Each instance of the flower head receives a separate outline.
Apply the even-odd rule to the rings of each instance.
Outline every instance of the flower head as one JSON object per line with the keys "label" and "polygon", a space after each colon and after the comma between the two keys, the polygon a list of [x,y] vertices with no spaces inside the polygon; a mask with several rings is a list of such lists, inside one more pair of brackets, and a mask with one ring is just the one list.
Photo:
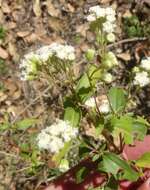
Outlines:
{"label": "flower head", "polygon": [[60,149],[62,149],[65,143],[76,137],[77,137],[78,133],[78,129],[71,126],[70,126],[69,122],[61,120],[57,120],[55,123],[48,127],[44,129],[38,134],[37,139],[38,145],[40,149],[44,149],[48,150],[52,153],[58,153]]}
{"label": "flower head", "polygon": [[150,77],[149,77],[147,72],[145,71],[141,71],[143,72],[136,73],[134,80],[134,82],[132,82],[136,85],[140,85],[138,86],[143,87],[149,84],[150,84]]}
{"label": "flower head", "polygon": [[30,80],[34,79],[36,75],[38,70],[37,70],[39,65],[46,64],[47,61],[53,56],[54,56],[61,60],[68,60],[72,62],[75,58],[75,50],[73,46],[68,45],[64,45],[56,43],[52,43],[51,45],[44,46],[38,49],[34,52],[29,53],[24,55],[23,59],[22,59],[19,68],[20,66],[21,72],[21,80]]}
{"label": "flower head", "polygon": [[97,6],[90,7],[89,11],[89,15],[87,16],[87,20],[90,22],[92,22],[99,18],[106,17],[107,20],[107,17],[109,21],[110,19],[113,23],[115,20],[115,11],[111,8],[113,7],[104,8],[99,6],[99,5],[95,5]]}
{"label": "flower head", "polygon": [[146,57],[148,58],[142,59],[140,66],[142,68],[147,71],[150,71],[150,57]]}
{"label": "flower head", "polygon": [[98,4],[97,6],[94,6],[89,9],[89,15],[87,16],[87,20],[90,22],[92,22],[101,17],[105,17],[105,8],[101,8]]}

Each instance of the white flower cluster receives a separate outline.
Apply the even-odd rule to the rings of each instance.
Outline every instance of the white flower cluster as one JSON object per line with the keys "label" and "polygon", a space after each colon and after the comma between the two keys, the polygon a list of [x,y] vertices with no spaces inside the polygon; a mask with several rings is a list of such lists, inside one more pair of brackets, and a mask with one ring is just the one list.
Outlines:
{"label": "white flower cluster", "polygon": [[[96,98],[96,100],[98,104],[99,111],[104,114],[106,114],[110,112],[110,108],[108,99],[105,97],[106,98],[102,98],[100,102],[98,98]],[[91,108],[95,108],[96,106],[94,97],[92,97],[88,99],[85,103],[86,106]]]}
{"label": "white flower cluster", "polygon": [[75,58],[75,50],[73,46],[68,45],[64,45],[56,43],[52,43],[51,45],[44,46],[38,49],[34,52],[29,53],[25,55],[21,61],[20,66],[19,66],[22,72],[21,75],[21,80],[29,80],[33,79],[37,72],[37,68],[38,64],[41,64],[47,62],[50,57],[55,56],[59,59],[62,60],[66,60],[73,61]]}
{"label": "white flower cluster", "polygon": [[133,70],[133,72],[135,72],[136,73],[134,79],[133,84],[136,85],[140,85],[138,86],[143,87],[149,84],[150,84],[150,57],[148,57],[143,59],[142,58],[141,65],[140,63],[139,67],[135,67]]}
{"label": "white flower cluster", "polygon": [[100,18],[105,18],[105,22],[103,24],[103,30],[107,35],[107,39],[110,43],[111,42],[115,41],[115,35],[113,33],[116,26],[115,23],[116,19],[115,14],[116,16],[115,10],[111,7],[104,8],[99,6],[99,5],[95,6],[94,6],[89,9],[89,16],[88,14],[87,19],[90,23],[91,22],[95,21]]}
{"label": "white flower cluster", "polygon": [[78,133],[78,129],[71,126],[70,126],[69,122],[61,120],[57,120],[55,123],[48,127],[42,130],[41,133],[38,134],[37,139],[38,145],[40,149],[44,149],[48,150],[52,153],[58,153],[60,149],[62,149],[63,148],[65,143],[70,141],[72,139],[76,137],[77,137]]}

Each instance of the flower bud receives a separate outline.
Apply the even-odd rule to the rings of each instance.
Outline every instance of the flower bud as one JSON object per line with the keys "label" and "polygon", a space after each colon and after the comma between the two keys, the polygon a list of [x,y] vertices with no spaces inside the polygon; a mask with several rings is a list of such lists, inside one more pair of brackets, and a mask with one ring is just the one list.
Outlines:
{"label": "flower bud", "polygon": [[132,73],[136,73],[140,72],[140,71],[139,67],[137,67],[135,66],[132,71],[134,72]]}
{"label": "flower bud", "polygon": [[69,170],[69,164],[68,160],[64,159],[62,159],[59,166],[59,170],[62,172],[67,172],[65,171]]}
{"label": "flower bud", "polygon": [[95,54],[95,50],[93,49],[88,49],[85,55],[87,60],[90,61],[92,61],[94,58]]}
{"label": "flower bud", "polygon": [[115,35],[113,33],[109,33],[109,35],[108,33],[106,37],[108,41],[109,42],[114,42],[115,40]]}
{"label": "flower bud", "polygon": [[107,73],[103,75],[103,80],[107,83],[111,83],[113,79],[113,76],[109,73]]}

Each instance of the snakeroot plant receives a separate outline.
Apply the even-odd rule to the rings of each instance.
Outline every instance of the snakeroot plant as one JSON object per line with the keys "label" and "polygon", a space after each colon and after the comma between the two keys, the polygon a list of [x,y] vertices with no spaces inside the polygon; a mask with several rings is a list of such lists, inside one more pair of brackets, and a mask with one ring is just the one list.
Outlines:
{"label": "snakeroot plant", "polygon": [[[125,145],[134,145],[134,140],[143,140],[150,125],[143,116],[139,116],[129,110],[129,104],[132,98],[130,88],[135,85],[142,87],[150,83],[150,61],[149,57],[142,60],[140,66],[133,69],[131,85],[127,86],[125,89],[115,86],[115,80],[116,76],[113,73],[119,68],[119,63],[114,52],[108,50],[107,45],[115,41],[116,13],[112,7],[103,8],[98,5],[90,8],[87,17],[89,24],[89,29],[95,34],[95,43],[93,47],[87,50],[84,56],[88,63],[84,70],[80,76],[76,76],[74,72],[75,62],[75,48],[69,45],[54,43],[36,50],[25,55],[20,64],[21,76],[21,80],[31,80],[43,77],[47,78],[51,85],[62,87],[66,90],[66,94],[63,98],[63,110],[60,118],[56,118],[55,122],[46,126],[37,136],[36,140],[39,150],[51,155],[52,160],[61,172],[65,172],[75,164],[71,160],[79,162],[83,160],[89,159],[97,164],[97,171],[106,174],[107,180],[102,187],[104,190],[111,181],[116,183],[121,180],[137,181],[143,174],[143,169],[147,167],[147,163],[150,159],[143,157],[139,160],[125,160],[122,154]],[[85,179],[82,174],[86,172],[86,167],[80,168],[77,174],[77,182],[79,183]],[[110,82],[113,87],[110,88]]]}

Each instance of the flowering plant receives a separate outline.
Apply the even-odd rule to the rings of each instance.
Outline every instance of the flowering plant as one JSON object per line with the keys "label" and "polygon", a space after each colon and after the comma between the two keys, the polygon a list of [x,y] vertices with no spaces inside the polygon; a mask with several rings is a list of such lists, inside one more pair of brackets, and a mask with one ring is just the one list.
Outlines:
{"label": "flowering plant", "polygon": [[[144,118],[130,111],[131,103],[131,87],[127,86],[126,90],[119,87],[114,86],[115,77],[112,73],[120,66],[114,53],[108,50],[107,44],[115,41],[115,34],[116,20],[115,11],[112,7],[107,8],[103,8],[99,6],[94,6],[89,9],[89,15],[86,17],[91,29],[95,35],[95,48],[87,50],[85,56],[88,63],[85,69],[80,76],[76,76],[74,72],[75,50],[73,46],[54,43],[48,46],[45,46],[35,51],[24,56],[20,66],[22,71],[21,75],[21,79],[26,80],[32,80],[40,77],[48,77],[50,83],[58,86],[65,87],[66,91],[66,95],[63,100],[63,109],[62,118],[57,118],[54,124],[42,130],[37,137],[37,143],[40,150],[45,150],[51,153],[52,159],[60,170],[62,172],[66,171],[80,161],[86,159],[90,159],[97,164],[97,170],[106,174],[108,179],[103,188],[107,187],[110,182],[120,180],[126,179],[131,181],[135,181],[142,176],[144,166],[145,168],[150,160],[143,157],[138,160],[124,161],[122,154],[125,145],[133,145],[135,140],[143,140],[150,125]],[[150,82],[149,73],[150,58],[147,58],[141,61],[140,67],[134,68],[131,74],[134,78],[131,84],[142,87],[146,85]],[[80,183],[83,179],[84,173],[86,173],[86,168],[84,167],[77,172],[77,182]],[[113,84],[111,88],[109,86],[110,82]],[[59,83],[56,83],[56,79],[59,79]],[[71,154],[73,151],[73,157]]]}

